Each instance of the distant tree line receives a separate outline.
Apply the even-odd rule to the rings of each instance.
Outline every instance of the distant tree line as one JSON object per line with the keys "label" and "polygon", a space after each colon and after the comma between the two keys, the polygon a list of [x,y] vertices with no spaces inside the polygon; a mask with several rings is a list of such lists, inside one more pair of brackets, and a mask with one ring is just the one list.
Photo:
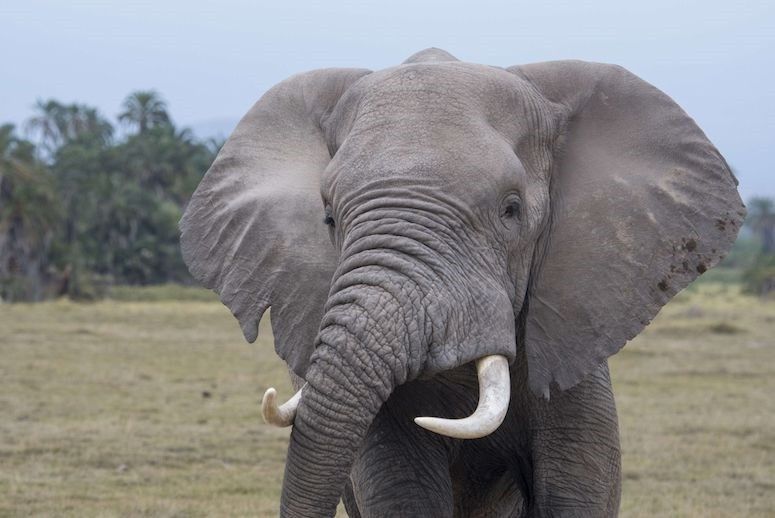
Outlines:
{"label": "distant tree line", "polygon": [[[218,142],[197,140],[188,129],[176,128],[161,97],[154,91],[135,91],[125,99],[117,119],[126,131],[118,138],[115,127],[94,108],[78,103],[64,104],[54,100],[38,101],[34,116],[19,130],[11,124],[0,125],[0,301],[33,301],[60,295],[82,300],[99,297],[107,286],[118,284],[148,284],[191,281],[179,252],[177,224],[187,201],[220,147]],[[747,291],[762,294],[775,290],[775,204],[768,198],[754,198],[748,202],[748,217],[744,231],[721,267],[739,273]]]}
{"label": "distant tree line", "polygon": [[119,139],[113,125],[94,108],[80,104],[64,104],[55,100],[39,101],[35,106],[35,115],[20,129],[11,124],[0,125],[0,298],[4,301],[31,301],[63,295],[78,299],[97,298],[105,286],[113,284],[146,284],[166,282],[189,282],[189,277],[179,252],[177,223],[191,194],[218,151],[219,142],[197,140],[190,131],[175,127],[161,98],[155,91],[137,91],[124,100],[118,120],[126,129]]}

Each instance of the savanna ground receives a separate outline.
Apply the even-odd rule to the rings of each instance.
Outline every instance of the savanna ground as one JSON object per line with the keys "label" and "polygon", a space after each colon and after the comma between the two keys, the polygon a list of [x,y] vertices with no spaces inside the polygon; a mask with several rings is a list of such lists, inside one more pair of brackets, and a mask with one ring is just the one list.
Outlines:
{"label": "savanna ground", "polygon": [[[88,305],[68,302],[0,306],[0,516],[276,516],[288,431],[262,425],[258,404],[263,390],[272,384],[286,397],[292,392],[283,365],[274,355],[268,321],[261,330],[257,344],[246,346],[230,313],[209,295],[199,291],[186,292],[185,300],[170,300],[169,289],[118,291],[117,299]],[[775,516],[775,302],[740,295],[735,286],[707,283],[680,293],[645,331],[611,361],[621,425],[624,479],[621,515],[627,517],[676,516]]]}

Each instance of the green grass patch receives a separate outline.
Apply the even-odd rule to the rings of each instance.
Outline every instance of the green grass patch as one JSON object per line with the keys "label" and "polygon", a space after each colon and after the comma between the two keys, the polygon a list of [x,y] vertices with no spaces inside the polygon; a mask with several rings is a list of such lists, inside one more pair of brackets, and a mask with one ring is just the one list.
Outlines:
{"label": "green grass patch", "polygon": [[211,290],[194,286],[188,286],[173,283],[167,284],[144,286],[114,286],[108,289],[105,297],[117,301],[140,302],[181,301],[217,301],[219,297]]}

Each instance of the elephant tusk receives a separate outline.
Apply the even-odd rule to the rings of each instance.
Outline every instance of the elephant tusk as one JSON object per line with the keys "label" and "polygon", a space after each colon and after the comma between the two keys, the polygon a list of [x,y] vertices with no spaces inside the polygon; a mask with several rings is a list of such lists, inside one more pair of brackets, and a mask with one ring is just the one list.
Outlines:
{"label": "elephant tusk", "polygon": [[471,416],[461,419],[447,419],[431,417],[415,417],[415,423],[424,428],[439,434],[455,438],[466,439],[474,439],[484,437],[495,431],[503,421],[508,409],[510,397],[510,379],[508,361],[503,355],[493,355],[480,358],[476,362],[479,384],[479,400],[477,408]]}
{"label": "elephant tusk", "polygon": [[297,409],[300,401],[303,388],[298,390],[287,402],[278,407],[276,399],[277,391],[272,387],[267,389],[262,400],[262,412],[263,418],[266,423],[279,427],[287,427],[293,424]]}

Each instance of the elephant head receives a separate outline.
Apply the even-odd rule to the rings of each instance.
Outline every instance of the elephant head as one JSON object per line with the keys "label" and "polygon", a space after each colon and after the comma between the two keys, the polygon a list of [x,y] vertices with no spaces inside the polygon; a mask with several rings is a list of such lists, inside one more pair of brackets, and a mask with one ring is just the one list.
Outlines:
{"label": "elephant head", "polygon": [[248,341],[255,341],[259,319],[270,305],[276,351],[307,384],[289,403],[277,409],[272,390],[265,397],[265,415],[270,421],[293,425],[283,488],[282,510],[286,516],[332,514],[356,453],[376,413],[398,385],[477,361],[480,377],[480,404],[474,417],[464,422],[420,418],[418,424],[457,437],[480,437],[497,427],[508,405],[508,365],[518,354],[527,358],[529,390],[541,397],[573,386],[643,329],[671,297],[720,259],[731,246],[745,213],[729,166],[695,123],[667,95],[618,66],[574,61],[547,62],[503,69],[460,62],[446,52],[431,49],[418,53],[399,66],[376,72],[359,69],[324,69],[293,76],[268,91],[240,122],[195,192],[181,223],[183,256],[195,278],[216,291],[237,318]]}

